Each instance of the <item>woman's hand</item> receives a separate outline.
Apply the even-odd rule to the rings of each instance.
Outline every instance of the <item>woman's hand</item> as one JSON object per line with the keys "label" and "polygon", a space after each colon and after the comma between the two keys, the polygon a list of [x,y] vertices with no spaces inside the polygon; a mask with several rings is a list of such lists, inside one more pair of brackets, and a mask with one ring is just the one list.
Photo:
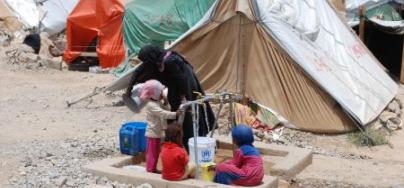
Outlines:
{"label": "woman's hand", "polygon": [[181,104],[183,104],[187,102],[185,95],[181,95],[180,98],[181,96]]}
{"label": "woman's hand", "polygon": [[176,116],[178,117],[183,113],[185,112],[180,108],[176,111]]}

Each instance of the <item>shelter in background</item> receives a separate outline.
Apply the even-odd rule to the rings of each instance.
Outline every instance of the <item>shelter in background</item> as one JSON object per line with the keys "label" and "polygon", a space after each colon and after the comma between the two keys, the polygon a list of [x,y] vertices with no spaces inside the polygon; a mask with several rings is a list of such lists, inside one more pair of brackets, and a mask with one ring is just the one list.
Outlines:
{"label": "shelter in background", "polygon": [[[80,1],[70,14],[67,20],[66,34],[67,38],[67,46],[64,53],[64,58],[67,63],[71,63],[84,52],[91,51],[91,48],[96,48],[96,53],[101,67],[105,68],[110,67],[114,67],[120,64],[124,58],[125,54],[122,32],[122,17],[124,13],[124,0],[99,0],[95,1],[91,0],[80,0]],[[96,45],[92,47],[90,44]]]}
{"label": "shelter in background", "polygon": [[[67,38],[68,42],[67,49],[64,56],[66,61],[71,63],[85,51],[84,55],[93,55],[85,52],[91,50],[90,42],[91,44],[97,36],[96,51],[100,64],[103,68],[110,67],[115,67],[122,62],[125,56],[125,47],[129,56],[136,54],[142,46],[148,43],[152,43],[162,45],[167,41],[172,41],[176,39],[194,25],[205,13],[213,4],[214,0],[206,0],[202,1],[194,0],[135,0],[123,2],[125,0],[114,0],[110,1],[106,0],[92,1],[81,0],[77,5],[68,18],[67,25]],[[118,71],[119,72],[124,72],[128,65],[128,61],[125,61]]]}
{"label": "shelter in background", "polygon": [[213,91],[226,89],[230,91],[242,93],[252,97],[255,101],[274,110],[290,121],[296,128],[313,132],[330,133],[346,132],[354,129],[354,123],[365,125],[375,119],[393,98],[398,90],[398,85],[383,71],[378,62],[346,24],[342,22],[328,2],[323,0],[235,0],[231,1],[223,0],[218,0],[214,5],[199,22],[172,45],[171,49],[175,50],[184,55],[192,64],[205,89]]}
{"label": "shelter in background", "polygon": [[11,32],[15,32],[21,30],[22,28],[29,29],[36,29],[33,31],[44,31],[51,35],[56,34],[60,32],[65,29],[67,17],[71,11],[75,6],[79,0],[71,0],[67,1],[63,0],[44,0],[40,1],[28,0],[0,0],[0,22],[1,27]]}
{"label": "shelter in background", "polygon": [[40,29],[46,32],[50,35],[56,34],[62,31],[66,28],[66,21],[68,16],[73,9],[75,7],[79,0],[45,0],[47,1],[43,2],[44,16],[40,23]]}
{"label": "shelter in background", "polygon": [[22,25],[19,20],[17,16],[8,6],[5,1],[6,0],[0,0],[0,30],[5,30],[9,32],[14,32],[20,29],[21,29]]}
{"label": "shelter in background", "polygon": [[21,23],[27,28],[36,28],[39,26],[40,18],[40,12],[34,0],[4,0],[8,6],[14,13],[18,18]]}
{"label": "shelter in background", "polygon": [[[363,35],[364,42],[367,46],[380,61],[390,72],[391,74],[400,79],[400,83],[404,83],[404,68],[403,64],[404,60],[403,48],[404,26],[404,22],[403,18],[404,12],[404,1],[400,0],[367,0],[363,1],[353,0],[348,0],[346,10],[348,22],[360,35]],[[364,28],[360,34],[359,16],[360,18],[360,6],[363,6],[365,10],[364,17]]]}
{"label": "shelter in background", "polygon": [[163,47],[165,41],[174,41],[201,19],[214,2],[214,0],[206,0],[202,1],[198,0],[156,0],[152,1],[146,0],[134,0],[125,6],[125,13],[123,21],[124,40],[130,54],[138,52],[142,46],[149,43],[153,43]]}
{"label": "shelter in background", "polygon": [[[126,46],[129,57],[137,54],[141,47],[148,43],[152,43],[163,47],[165,43],[173,41],[187,31],[203,17],[203,16],[216,0],[152,0],[134,0],[125,5],[125,14],[123,20],[123,29],[125,46]],[[117,74],[121,74],[132,68],[129,64],[128,59],[120,65],[116,71]]]}

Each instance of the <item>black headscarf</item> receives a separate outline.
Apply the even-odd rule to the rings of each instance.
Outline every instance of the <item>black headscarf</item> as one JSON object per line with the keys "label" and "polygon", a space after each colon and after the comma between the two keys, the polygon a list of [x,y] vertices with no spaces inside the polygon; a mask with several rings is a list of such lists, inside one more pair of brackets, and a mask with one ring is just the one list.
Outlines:
{"label": "black headscarf", "polygon": [[150,65],[155,65],[158,67],[159,67],[163,60],[165,54],[165,50],[157,45],[149,44],[142,47],[139,52],[138,57],[143,63]]}

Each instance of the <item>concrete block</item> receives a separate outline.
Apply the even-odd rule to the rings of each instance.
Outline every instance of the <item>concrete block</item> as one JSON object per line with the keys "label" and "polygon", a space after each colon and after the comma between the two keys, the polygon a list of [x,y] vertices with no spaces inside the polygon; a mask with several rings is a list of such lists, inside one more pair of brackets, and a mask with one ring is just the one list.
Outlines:
{"label": "concrete block", "polygon": [[[148,183],[154,187],[181,187],[188,188],[221,187],[233,187],[224,185],[192,179],[181,181],[167,181],[161,178],[161,174],[145,173],[141,173],[121,168],[124,166],[132,164],[139,164],[145,160],[143,154],[134,157],[128,156],[102,160],[85,166],[84,171],[91,173],[97,176],[106,177],[111,180],[129,184],[137,185],[145,183]],[[257,142],[253,144],[259,149],[264,161],[265,176],[262,185],[256,187],[265,188],[273,188],[278,187],[278,181],[277,177],[287,180],[292,178],[312,163],[313,154],[310,150],[287,146],[283,146],[272,144],[268,144]],[[224,150],[232,150],[232,145],[231,138],[216,136],[218,147],[221,151],[224,159],[230,152]]]}
{"label": "concrete block", "polygon": [[[141,173],[129,170],[123,169],[120,165],[130,164],[132,160],[132,157],[119,157],[110,159],[106,159],[92,163],[83,167],[83,171],[94,174],[94,175],[103,177],[107,177],[108,179],[128,184],[138,185],[141,184],[148,183],[155,188],[174,188],[178,187],[187,188],[204,188],[208,187],[229,188],[234,186],[229,186],[215,183],[192,179],[181,181],[168,181],[161,178],[161,175],[152,173]],[[278,184],[278,178],[266,175],[263,180],[263,184],[255,187],[259,188],[276,188]]]}

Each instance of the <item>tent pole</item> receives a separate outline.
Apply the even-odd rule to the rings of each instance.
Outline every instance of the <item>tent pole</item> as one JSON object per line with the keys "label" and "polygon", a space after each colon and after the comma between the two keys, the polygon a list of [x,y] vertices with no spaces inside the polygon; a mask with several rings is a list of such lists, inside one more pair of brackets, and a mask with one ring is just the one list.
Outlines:
{"label": "tent pole", "polygon": [[402,59],[401,64],[400,79],[400,83],[404,83],[404,38],[403,36],[402,43],[403,41],[402,50]]}
{"label": "tent pole", "polygon": [[362,5],[361,7],[360,5],[359,12],[360,21],[359,26],[359,36],[363,43],[364,41],[365,43],[365,21],[366,7],[365,7]]}
{"label": "tent pole", "polygon": [[218,129],[218,120],[220,116],[220,113],[223,107],[223,99],[222,97],[218,100],[220,100],[220,104],[219,109],[217,112],[215,119],[215,121],[213,127],[211,131],[210,137],[212,138],[214,134],[214,132],[216,129],[217,127]]}
{"label": "tent pole", "polygon": [[230,120],[229,118],[229,122],[232,128],[233,127],[235,126],[235,121],[234,121],[235,119],[234,114],[235,116],[234,111],[234,106],[233,99],[232,95],[229,95],[229,116]]}

